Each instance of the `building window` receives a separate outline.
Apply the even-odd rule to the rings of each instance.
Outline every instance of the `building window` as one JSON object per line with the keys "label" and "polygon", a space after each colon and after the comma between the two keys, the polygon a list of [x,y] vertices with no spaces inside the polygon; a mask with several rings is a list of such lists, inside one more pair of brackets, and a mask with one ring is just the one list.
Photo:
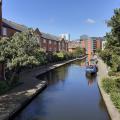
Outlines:
{"label": "building window", "polygon": [[62,42],[62,47],[64,50],[65,45],[64,47],[64,42]]}
{"label": "building window", "polygon": [[7,28],[3,27],[3,35],[6,36],[7,34]]}
{"label": "building window", "polygon": [[43,43],[46,43],[46,39],[45,40],[44,38]]}
{"label": "building window", "polygon": [[49,44],[53,43],[51,42],[53,41],[49,40]]}
{"label": "building window", "polygon": [[57,42],[55,40],[54,45],[57,45]]}
{"label": "building window", "polygon": [[52,51],[52,49],[53,48],[49,47],[49,51]]}
{"label": "building window", "polygon": [[59,52],[61,49],[61,43],[59,41]]}

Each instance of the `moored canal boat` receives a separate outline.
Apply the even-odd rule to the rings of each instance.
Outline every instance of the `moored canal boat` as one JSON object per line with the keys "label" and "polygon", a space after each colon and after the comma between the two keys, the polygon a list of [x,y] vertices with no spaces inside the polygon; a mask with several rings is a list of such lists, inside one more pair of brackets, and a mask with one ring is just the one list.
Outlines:
{"label": "moored canal boat", "polygon": [[90,66],[86,66],[86,74],[96,74],[97,73],[97,69],[95,65],[88,65]]}

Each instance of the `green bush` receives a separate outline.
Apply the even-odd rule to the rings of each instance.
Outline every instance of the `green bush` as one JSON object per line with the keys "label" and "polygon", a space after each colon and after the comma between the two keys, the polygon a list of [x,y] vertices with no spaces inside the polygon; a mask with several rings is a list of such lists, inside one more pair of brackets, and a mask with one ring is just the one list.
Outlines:
{"label": "green bush", "polygon": [[116,107],[116,109],[117,107],[120,112],[120,93],[118,92],[112,92],[111,94],[111,98],[113,102]]}
{"label": "green bush", "polygon": [[0,94],[2,94],[6,92],[9,88],[8,84],[4,81],[0,81]]}
{"label": "green bush", "polygon": [[102,82],[102,85],[105,91],[110,95],[111,99],[116,107],[116,109],[117,107],[119,111],[120,109],[120,76],[119,78],[115,78],[111,77],[113,78],[104,78]]}
{"label": "green bush", "polygon": [[119,77],[120,76],[120,72],[115,72],[111,70],[111,71],[108,72],[108,75],[111,76]]}
{"label": "green bush", "polygon": [[109,78],[104,78],[102,81],[102,85],[104,89],[107,93],[111,93],[110,92],[115,90],[115,81],[113,79]]}

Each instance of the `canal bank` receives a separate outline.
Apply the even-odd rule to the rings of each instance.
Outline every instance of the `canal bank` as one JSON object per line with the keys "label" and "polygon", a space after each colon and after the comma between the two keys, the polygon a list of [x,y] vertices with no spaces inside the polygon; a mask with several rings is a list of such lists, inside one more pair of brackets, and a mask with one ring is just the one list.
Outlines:
{"label": "canal bank", "polygon": [[106,77],[108,77],[108,70],[106,65],[100,58],[98,64],[99,69],[98,76],[98,85],[102,96],[107,108],[109,114],[112,120],[120,120],[120,112],[116,109],[118,108],[114,108],[116,107],[114,106],[112,101],[111,100],[109,95],[103,90],[102,85],[102,79]]}
{"label": "canal bank", "polygon": [[12,117],[26,106],[34,97],[44,90],[44,89],[47,85],[47,82],[42,80],[38,80],[36,77],[41,74],[45,73],[49,71],[59,67],[61,66],[69,63],[79,59],[80,60],[84,59],[86,57],[81,57],[83,58],[77,58],[72,60],[66,61],[56,64],[54,64],[46,66],[39,67],[29,71],[22,72],[20,76],[20,81],[24,83],[24,84],[21,85],[13,89],[5,94],[0,96],[0,120],[7,120],[12,119]]}

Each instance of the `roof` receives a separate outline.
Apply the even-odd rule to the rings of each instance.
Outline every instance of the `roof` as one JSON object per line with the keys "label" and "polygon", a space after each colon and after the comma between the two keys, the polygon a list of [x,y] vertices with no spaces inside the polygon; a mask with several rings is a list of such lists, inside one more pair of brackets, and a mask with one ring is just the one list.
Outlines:
{"label": "roof", "polygon": [[75,48],[80,47],[80,40],[79,42],[77,41],[69,41],[68,46],[69,50],[71,48]]}
{"label": "roof", "polygon": [[61,37],[58,37],[54,35],[47,33],[45,33],[41,32],[43,38],[44,38],[57,41],[61,40]]}
{"label": "roof", "polygon": [[[13,22],[3,18],[2,21],[3,21],[3,25],[5,25],[6,26],[14,29],[21,32],[26,30],[29,28],[27,26],[18,24],[18,23]],[[40,32],[43,38],[44,38],[57,41],[61,40],[61,37],[60,37],[50,34],[42,32]],[[36,30],[38,31],[40,29],[37,28]]]}
{"label": "roof", "polygon": [[21,32],[27,30],[29,28],[23,25],[18,24],[14,22],[7,20],[3,18],[2,20],[5,25],[16,30]]}

